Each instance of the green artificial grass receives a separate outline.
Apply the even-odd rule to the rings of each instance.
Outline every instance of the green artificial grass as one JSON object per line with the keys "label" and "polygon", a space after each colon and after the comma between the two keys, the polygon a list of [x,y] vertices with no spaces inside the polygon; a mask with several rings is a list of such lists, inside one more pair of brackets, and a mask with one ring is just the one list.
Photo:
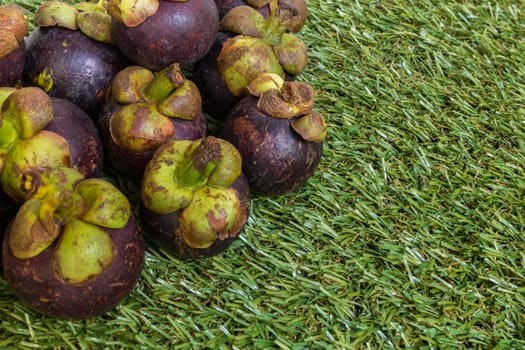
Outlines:
{"label": "green artificial grass", "polygon": [[[317,93],[317,110],[325,116],[329,129],[321,163],[315,175],[297,192],[273,198],[253,195],[251,216],[239,240],[220,256],[198,261],[178,260],[149,243],[142,277],[134,292],[112,311],[100,317],[83,321],[62,321],[44,317],[19,304],[0,277],[0,348],[111,349],[347,349],[359,348],[476,349],[516,349],[525,347],[525,11],[522,1],[362,1],[320,0],[307,2],[311,13],[306,27],[298,34],[308,45],[310,62],[300,79],[313,85]],[[135,185],[124,179],[115,179],[130,196],[136,199]],[[20,0],[27,8],[34,9],[36,4]]]}

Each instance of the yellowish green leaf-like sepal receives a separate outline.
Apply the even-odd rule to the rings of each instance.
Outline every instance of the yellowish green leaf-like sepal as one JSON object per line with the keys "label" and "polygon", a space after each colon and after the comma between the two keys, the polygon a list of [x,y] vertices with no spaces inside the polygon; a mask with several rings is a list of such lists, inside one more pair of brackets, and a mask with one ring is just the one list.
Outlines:
{"label": "yellowish green leaf-like sepal", "polygon": [[59,226],[56,221],[53,230],[47,230],[40,220],[40,212],[42,203],[42,199],[32,199],[25,202],[20,208],[15,217],[10,227],[9,246],[13,255],[20,259],[30,258],[38,255],[53,243],[59,233]]}
{"label": "yellowish green leaf-like sepal", "polygon": [[104,272],[110,265],[114,259],[115,251],[113,242],[108,233],[98,226],[79,220],[71,220],[65,225],[60,242],[58,244],[55,254],[55,268],[58,275],[67,282],[74,283],[82,283]]}
{"label": "yellowish green leaf-like sepal", "polygon": [[172,122],[158,111],[155,103],[138,103],[123,106],[111,116],[109,128],[111,136],[114,142],[129,152],[136,153],[147,151],[154,150],[172,139],[175,134],[175,128]]}
{"label": "yellowish green leaf-like sepal", "polygon": [[262,40],[257,38],[242,35],[238,35],[224,42],[223,47],[218,57],[218,68],[222,77],[230,92],[236,96],[240,96],[246,93],[246,88],[253,79],[264,73],[274,73],[284,79],[285,73],[278,59],[271,46],[267,44]]}
{"label": "yellowish green leaf-like sepal", "polygon": [[193,248],[208,248],[219,238],[224,239],[237,233],[239,229],[238,223],[246,221],[240,217],[245,214],[241,208],[241,204],[236,192],[230,188],[215,188],[207,186],[196,191],[192,201],[188,207],[186,207],[179,217],[180,229],[182,235],[187,244]]}
{"label": "yellowish green leaf-like sepal", "polygon": [[77,30],[76,16],[79,14],[78,10],[72,5],[68,3],[60,1],[47,1],[42,3],[35,13],[34,20],[34,25],[43,27],[50,26],[58,26],[73,30]]}
{"label": "yellowish green leaf-like sepal", "polygon": [[202,109],[202,99],[198,88],[194,83],[189,80],[185,80],[181,87],[176,89],[166,98],[158,102],[157,107],[158,111],[166,116],[186,120],[193,120],[198,117]]}
{"label": "yellowish green leaf-like sepal", "polygon": [[112,20],[110,15],[100,12],[91,11],[87,12],[82,12],[77,15],[76,19],[76,23],[79,29],[82,33],[88,37],[100,42],[109,44],[113,44],[112,30],[111,27]]}
{"label": "yellowish green leaf-like sepal", "polygon": [[20,138],[24,139],[29,138],[36,134],[46,127],[53,119],[54,115],[51,97],[45,91],[38,87],[26,87],[10,92],[1,107],[1,115],[3,120],[9,120],[16,129]]}
{"label": "yellowish green leaf-like sepal", "polygon": [[311,142],[322,142],[325,140],[327,133],[327,127],[323,117],[315,111],[312,112],[292,121],[291,125],[294,130],[305,140]]}
{"label": "yellowish green leaf-like sepal", "polygon": [[74,192],[80,196],[83,203],[80,218],[86,222],[109,228],[116,229],[124,227],[128,221],[131,214],[130,204],[125,195],[109,182],[102,179],[95,179],[86,179],[80,182],[76,187]]}
{"label": "yellowish green leaf-like sepal", "polygon": [[109,0],[107,12],[117,21],[122,23],[128,27],[135,27],[141,24],[149,17],[157,12],[159,5],[159,0]]}
{"label": "yellowish green leaf-like sepal", "polygon": [[0,182],[5,192],[16,200],[23,201],[26,197],[26,186],[24,186],[24,176],[34,170],[59,167],[69,167],[71,161],[69,144],[63,137],[53,132],[43,130],[29,139],[21,140],[14,143],[5,157],[5,162],[2,173],[0,178]]}

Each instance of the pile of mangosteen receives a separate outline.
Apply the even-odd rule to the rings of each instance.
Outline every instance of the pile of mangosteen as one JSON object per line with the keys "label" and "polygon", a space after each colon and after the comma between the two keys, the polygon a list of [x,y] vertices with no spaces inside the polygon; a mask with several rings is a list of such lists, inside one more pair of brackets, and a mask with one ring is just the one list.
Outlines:
{"label": "pile of mangosteen", "polygon": [[[82,319],[97,316],[113,308],[134,289],[144,264],[145,234],[158,248],[182,259],[206,258],[223,252],[239,236],[250,214],[250,195],[274,196],[297,191],[312,176],[320,161],[327,128],[322,116],[315,111],[315,91],[309,84],[296,79],[307,66],[307,47],[298,35],[308,16],[306,0],[102,0],[95,2],[44,1],[34,14],[33,30],[28,34],[28,13],[18,5],[0,5],[0,221],[2,273],[13,293],[26,305],[46,315],[66,319]],[[137,184],[141,197],[133,204],[106,173],[128,178]]]}

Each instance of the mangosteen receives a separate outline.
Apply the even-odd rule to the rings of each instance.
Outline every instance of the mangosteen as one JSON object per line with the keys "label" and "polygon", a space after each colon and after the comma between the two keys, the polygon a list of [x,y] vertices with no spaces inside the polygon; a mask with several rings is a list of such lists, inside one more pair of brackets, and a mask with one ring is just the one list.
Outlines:
{"label": "mangosteen", "polygon": [[268,6],[270,13],[267,19],[252,6],[236,6],[226,13],[220,23],[220,30],[212,47],[205,57],[195,64],[194,71],[194,79],[204,97],[206,111],[220,119],[224,119],[230,108],[248,93],[246,88],[250,82],[258,76],[265,73],[273,73],[287,80],[292,80],[305,69],[307,62],[307,48],[303,41],[290,31],[288,27],[291,10],[286,7],[281,7],[277,0],[270,0]]}
{"label": "mangosteen", "polygon": [[143,66],[128,66],[116,75],[112,85],[111,96],[104,106],[98,122],[109,163],[115,170],[121,174],[136,178],[141,177],[147,163],[151,158],[156,149],[170,140],[188,139],[193,140],[205,137],[207,130],[207,120],[202,110],[202,99],[198,88],[192,81],[185,78],[179,65],[175,63],[158,72],[153,72]]}
{"label": "mangosteen", "polygon": [[1,105],[0,134],[0,182],[5,192],[17,202],[22,202],[26,199],[23,192],[27,182],[28,171],[37,172],[44,167],[70,166],[79,170],[86,177],[96,177],[100,176],[103,163],[103,154],[101,140],[93,120],[80,108],[71,102],[64,99],[52,98],[41,89],[37,87],[25,87],[18,89],[12,89]]}
{"label": "mangosteen", "polygon": [[[47,1],[40,6],[35,14],[35,24],[36,28],[26,39],[26,60],[23,77],[26,84],[39,86],[47,92],[50,96],[68,99],[80,107],[92,118],[96,118],[107,95],[113,78],[115,74],[129,64],[126,58],[115,45],[111,44],[111,39],[106,32],[110,31],[111,18],[102,12],[104,8],[99,6],[100,11],[89,11],[80,5],[76,6],[55,1]],[[98,24],[101,29],[92,25]]]}
{"label": "mangosteen", "polygon": [[132,291],[140,275],[144,260],[144,242],[131,212],[129,201],[118,189],[104,179],[86,179],[74,168],[53,168],[31,175],[32,186],[28,186],[30,199],[21,206],[6,232],[2,247],[2,260],[5,278],[12,292],[24,303],[35,310],[48,316],[64,319],[84,319],[100,315],[113,308]]}
{"label": "mangosteen", "polygon": [[211,46],[219,27],[218,10],[213,0],[179,0],[175,1],[163,0],[146,0],[138,2],[127,2],[116,0],[110,0],[108,10],[113,19],[112,26],[112,34],[116,43],[124,54],[135,64],[154,70],[159,70],[173,63],[178,63],[185,67],[194,63],[204,56]]}
{"label": "mangosteen", "polygon": [[[286,16],[286,26],[289,31],[295,33],[299,32],[306,22],[308,15],[308,9],[306,0],[278,0],[278,5],[282,12],[287,11]],[[215,2],[219,11],[219,18],[221,19],[231,10],[236,7],[243,6],[250,6],[254,8],[266,18],[268,18],[270,14],[270,10],[269,5],[272,0],[215,0]]]}
{"label": "mangosteen", "polygon": [[159,246],[175,256],[183,258],[200,258],[209,257],[223,252],[239,235],[249,215],[249,190],[247,182],[241,170],[242,159],[235,147],[226,141],[212,136],[196,140],[174,140],[158,149],[146,168],[143,178],[141,190],[141,221],[145,229]]}
{"label": "mangosteen", "polygon": [[223,125],[221,137],[230,142],[238,149],[243,159],[242,169],[247,178],[251,191],[263,195],[279,195],[297,190],[312,176],[320,161],[324,140],[326,136],[326,125],[321,115],[314,110],[314,92],[312,86],[302,82],[284,82],[277,75],[265,74],[254,80],[248,88],[252,95],[244,97],[230,112]]}
{"label": "mangosteen", "polygon": [[25,48],[24,37],[27,33],[28,27],[28,19],[25,11],[21,6],[14,4],[0,5],[0,86],[13,86],[21,79],[23,72],[25,60]]}
{"label": "mangosteen", "polygon": [[288,31],[286,22],[289,11],[280,9],[277,0],[269,0],[270,16],[266,19],[256,10],[250,6],[241,6],[233,8],[223,18],[220,23],[220,30],[239,34],[224,42],[223,47],[218,58],[218,68],[229,90],[235,95],[240,95],[246,92],[247,85],[256,77],[264,73],[274,73],[284,78],[285,73],[296,76],[305,69],[307,62],[307,48],[303,41],[296,35]]}

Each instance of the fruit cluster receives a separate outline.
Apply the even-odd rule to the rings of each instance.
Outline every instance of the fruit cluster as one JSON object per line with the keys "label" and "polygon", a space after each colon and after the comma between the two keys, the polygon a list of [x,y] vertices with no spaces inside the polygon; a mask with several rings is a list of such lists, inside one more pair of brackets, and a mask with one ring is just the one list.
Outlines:
{"label": "fruit cluster", "polygon": [[[315,111],[315,92],[309,84],[294,79],[307,67],[307,47],[297,34],[306,23],[308,12],[306,0],[104,0],[74,4],[58,1],[44,1],[34,15],[34,30],[28,34],[28,15],[19,5],[0,5],[0,225],[3,273],[14,294],[27,305],[48,316],[70,319],[94,317],[111,309],[133,290],[143,268],[145,245],[142,234],[148,234],[159,247],[180,258],[205,258],[221,253],[239,236],[250,214],[250,194],[273,196],[296,191],[312,176],[320,161],[327,127],[322,116]],[[119,176],[135,179],[140,189],[140,202],[134,207],[125,195],[102,174],[106,167]],[[211,120],[218,128],[212,132],[208,124]]]}

